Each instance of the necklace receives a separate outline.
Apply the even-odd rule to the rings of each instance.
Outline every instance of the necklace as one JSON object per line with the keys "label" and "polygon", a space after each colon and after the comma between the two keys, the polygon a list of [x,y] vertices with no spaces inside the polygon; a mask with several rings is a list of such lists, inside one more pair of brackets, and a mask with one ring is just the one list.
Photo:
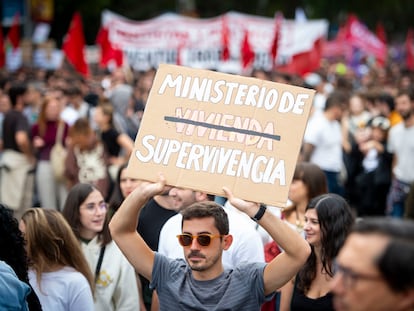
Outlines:
{"label": "necklace", "polygon": [[295,207],[296,221],[296,227],[298,232],[302,232],[304,227],[304,225],[300,219],[299,214],[297,208],[298,207]]}

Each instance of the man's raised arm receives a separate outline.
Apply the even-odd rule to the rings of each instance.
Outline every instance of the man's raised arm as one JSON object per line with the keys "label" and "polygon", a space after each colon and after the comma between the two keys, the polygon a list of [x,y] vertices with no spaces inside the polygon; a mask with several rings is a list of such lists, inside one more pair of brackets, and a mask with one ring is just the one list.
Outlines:
{"label": "man's raised arm", "polygon": [[259,207],[259,204],[242,200],[234,197],[229,189],[223,188],[230,203],[238,209],[253,218],[256,217],[258,218],[257,222],[269,233],[272,238],[284,251],[273,259],[266,267],[264,271],[264,287],[266,296],[282,286],[294,277],[306,261],[311,251],[308,242],[294,230],[293,230],[283,221],[270,212],[266,211],[264,207]]}
{"label": "man's raised arm", "polygon": [[161,174],[157,183],[142,181],[134,191],[128,195],[112,218],[109,224],[109,228],[113,239],[126,257],[138,273],[151,280],[153,264],[154,264],[154,253],[137,232],[136,230],[138,221],[138,216],[141,209],[150,198],[162,192],[165,185],[165,179]]}

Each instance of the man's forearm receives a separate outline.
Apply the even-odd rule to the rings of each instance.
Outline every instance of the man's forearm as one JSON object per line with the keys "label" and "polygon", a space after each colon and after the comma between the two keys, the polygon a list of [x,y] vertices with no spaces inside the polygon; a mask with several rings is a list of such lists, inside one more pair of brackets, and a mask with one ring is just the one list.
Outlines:
{"label": "man's forearm", "polygon": [[138,220],[138,216],[141,209],[148,200],[148,199],[162,191],[165,185],[165,181],[161,175],[159,182],[155,183],[141,182],[135,190],[127,196],[116,213],[114,215],[109,225],[110,231],[113,238],[116,243],[128,260],[134,267],[136,271],[151,281],[154,259],[154,253],[141,237],[136,230]]}
{"label": "man's forearm", "polygon": [[305,143],[302,148],[302,160],[308,162],[309,162],[314,149],[314,146],[312,144],[306,143]]}
{"label": "man's forearm", "polygon": [[263,217],[258,222],[269,234],[272,238],[284,251],[288,255],[293,258],[297,257],[301,260],[308,257],[310,250],[308,242],[299,234],[295,231],[290,228],[284,221],[274,215],[270,211],[266,211]]}
{"label": "man's forearm", "polygon": [[138,216],[141,209],[150,198],[157,194],[161,192],[165,184],[165,180],[162,178],[159,182],[155,183],[151,183],[144,181],[141,182],[135,190],[126,197],[120,207],[114,215],[110,223],[110,228],[112,236],[122,233],[127,233],[136,232],[137,225],[138,221]]}
{"label": "man's forearm", "polygon": [[138,221],[138,216],[141,209],[148,200],[150,198],[140,191],[140,189],[136,189],[126,197],[120,207],[116,212],[112,218],[110,222],[110,227],[111,233],[115,240],[116,235],[123,232],[135,232],[137,227]]}
{"label": "man's forearm", "polygon": [[265,294],[269,294],[284,285],[293,278],[305,263],[311,251],[308,243],[296,231],[292,229],[283,221],[274,215],[267,211],[263,217],[258,222],[271,236],[274,240],[283,250],[283,252],[274,258],[266,267],[264,273],[264,282]]}

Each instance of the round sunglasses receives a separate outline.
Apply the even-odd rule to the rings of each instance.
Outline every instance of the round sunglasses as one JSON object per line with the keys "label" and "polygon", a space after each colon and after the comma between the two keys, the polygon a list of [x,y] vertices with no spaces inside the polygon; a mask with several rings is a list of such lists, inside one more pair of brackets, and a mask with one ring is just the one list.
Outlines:
{"label": "round sunglasses", "polygon": [[220,238],[224,236],[225,235],[217,235],[209,234],[205,233],[207,234],[192,235],[188,234],[181,234],[177,235],[178,240],[180,244],[181,245],[185,247],[191,245],[193,241],[194,238],[196,238],[199,245],[204,247],[209,246],[212,240],[212,239],[220,237]]}

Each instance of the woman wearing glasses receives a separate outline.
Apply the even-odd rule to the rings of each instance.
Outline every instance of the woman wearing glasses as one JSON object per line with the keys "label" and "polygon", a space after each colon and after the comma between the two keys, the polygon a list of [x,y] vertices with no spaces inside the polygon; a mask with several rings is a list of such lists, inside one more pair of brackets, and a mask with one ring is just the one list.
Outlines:
{"label": "woman wearing glasses", "polygon": [[330,283],[334,275],[334,260],[343,244],[354,222],[354,216],[348,204],[341,196],[331,193],[317,196],[309,202],[305,214],[305,223],[304,227],[305,237],[311,247],[311,254],[305,264],[293,280],[282,287],[280,311],[305,311],[309,310],[316,311],[333,311],[333,296],[330,290]]}
{"label": "woman wearing glasses", "polygon": [[79,183],[70,190],[63,210],[63,214],[68,221],[78,239],[81,241],[81,246],[89,265],[95,276],[95,310],[105,311],[128,310],[139,310],[139,302],[137,284],[134,270],[111,238],[108,227],[107,205],[104,200],[102,193],[90,184],[83,183]]}

